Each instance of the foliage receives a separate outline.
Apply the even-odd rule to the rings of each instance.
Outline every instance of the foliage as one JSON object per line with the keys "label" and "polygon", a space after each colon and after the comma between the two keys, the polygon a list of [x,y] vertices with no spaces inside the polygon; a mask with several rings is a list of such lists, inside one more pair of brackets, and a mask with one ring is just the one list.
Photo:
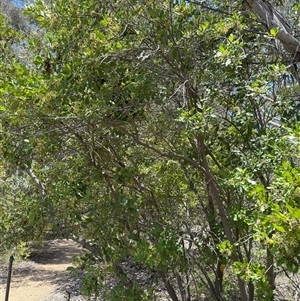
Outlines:
{"label": "foliage", "polygon": [[[297,273],[299,264],[299,175],[298,76],[287,54],[276,47],[275,33],[266,33],[261,25],[245,8],[243,1],[209,1],[196,4],[183,1],[96,1],[90,0],[45,2],[38,0],[23,11],[30,23],[27,31],[9,25],[5,18],[0,18],[1,74],[0,88],[1,140],[1,178],[3,182],[0,231],[7,249],[24,241],[37,240],[47,236],[50,230],[55,237],[74,238],[84,237],[90,244],[91,255],[78,261],[79,267],[87,271],[85,294],[100,294],[104,277],[113,273],[126,280],[106,294],[106,300],[150,300],[156,295],[150,288],[147,292],[136,283],[128,287],[128,275],[118,269],[118,262],[129,257],[146,270],[155,272],[172,300],[188,301],[203,294],[214,300],[231,299],[232,284],[236,283],[234,294],[241,296],[241,300],[273,300],[275,289],[275,267]],[[223,281],[231,270],[237,278],[229,282]]]}

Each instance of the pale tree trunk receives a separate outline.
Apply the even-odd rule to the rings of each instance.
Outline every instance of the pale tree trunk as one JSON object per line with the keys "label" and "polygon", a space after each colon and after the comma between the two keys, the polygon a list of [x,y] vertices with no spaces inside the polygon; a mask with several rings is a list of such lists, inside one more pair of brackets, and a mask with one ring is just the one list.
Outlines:
{"label": "pale tree trunk", "polygon": [[265,25],[268,30],[274,29],[278,30],[276,37],[283,45],[287,52],[291,54],[293,63],[298,63],[300,56],[300,41],[293,37],[291,33],[291,29],[289,25],[285,19],[274,6],[270,3],[266,1],[260,0],[244,0],[248,5],[256,16],[258,16]]}

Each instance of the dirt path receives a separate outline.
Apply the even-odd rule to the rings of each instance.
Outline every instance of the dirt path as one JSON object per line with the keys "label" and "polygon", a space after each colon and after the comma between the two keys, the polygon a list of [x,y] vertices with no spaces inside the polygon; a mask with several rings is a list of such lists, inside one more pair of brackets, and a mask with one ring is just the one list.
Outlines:
{"label": "dirt path", "polygon": [[[13,266],[13,272],[9,297],[9,301],[56,301],[68,300],[68,294],[66,291],[72,292],[69,300],[76,301],[80,301],[84,300],[79,294],[79,285],[78,280],[68,276],[66,269],[72,262],[72,257],[83,253],[82,249],[77,244],[70,240],[56,240],[46,244],[43,248],[39,249],[39,251],[32,254],[31,258]],[[5,295],[7,271],[7,267],[6,270],[0,270],[0,301],[5,301]]]}

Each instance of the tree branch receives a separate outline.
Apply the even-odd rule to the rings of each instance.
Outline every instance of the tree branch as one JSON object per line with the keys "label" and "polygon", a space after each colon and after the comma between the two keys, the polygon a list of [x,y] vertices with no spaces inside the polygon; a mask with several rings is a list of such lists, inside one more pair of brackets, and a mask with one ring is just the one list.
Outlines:
{"label": "tree branch", "polygon": [[165,152],[161,151],[158,149],[147,143],[142,141],[135,137],[134,142],[146,148],[151,150],[160,155],[163,157],[164,157],[172,159],[178,159],[183,161],[187,163],[192,166],[198,170],[200,170],[204,173],[206,174],[206,170],[200,165],[195,161],[186,156],[178,154],[179,153],[169,152]]}
{"label": "tree branch", "polygon": [[267,28],[269,30],[274,29],[278,29],[276,37],[283,45],[287,52],[289,52],[292,56],[292,60],[295,64],[299,61],[300,57],[300,41],[291,35],[291,28],[285,19],[274,6],[270,3],[266,1],[262,0],[245,0],[245,1],[254,13],[254,14],[260,18]]}
{"label": "tree branch", "polygon": [[24,168],[25,171],[34,182],[39,189],[42,196],[43,197],[47,196],[46,195],[46,190],[44,185],[38,178],[34,173],[30,167],[26,166]]}

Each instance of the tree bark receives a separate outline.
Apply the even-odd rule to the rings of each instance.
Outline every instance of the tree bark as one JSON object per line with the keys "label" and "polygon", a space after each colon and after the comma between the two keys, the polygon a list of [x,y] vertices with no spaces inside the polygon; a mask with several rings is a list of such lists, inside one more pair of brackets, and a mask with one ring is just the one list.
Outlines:
{"label": "tree bark", "polygon": [[223,291],[223,284],[224,268],[224,264],[220,261],[222,260],[218,260],[217,265],[216,271],[215,288],[216,291],[220,296]]}
{"label": "tree bark", "polygon": [[162,279],[165,284],[167,291],[172,300],[173,301],[179,301],[178,297],[177,297],[175,289],[173,287],[167,277],[165,273],[161,271],[158,271],[158,273]]}
{"label": "tree bark", "polygon": [[39,189],[42,197],[46,197],[46,190],[44,185],[34,173],[30,167],[26,166],[24,168],[25,171],[34,182]]}
{"label": "tree bark", "polygon": [[297,63],[300,58],[300,41],[293,37],[291,33],[291,29],[289,25],[285,19],[274,6],[270,3],[266,1],[262,0],[245,0],[245,1],[251,9],[255,15],[259,17],[265,25],[268,30],[274,29],[278,29],[276,37],[283,45],[287,52],[292,55],[292,62]]}
{"label": "tree bark", "polygon": [[[275,282],[274,263],[274,258],[269,248],[267,250],[267,269],[268,267],[267,273],[269,284],[273,291],[274,293],[275,287],[276,289]],[[273,293],[272,299],[273,301],[274,299],[274,295]]]}
{"label": "tree bark", "polygon": [[[233,246],[235,242],[234,237],[232,232],[232,228],[229,223],[227,216],[226,211],[223,205],[222,199],[221,199],[218,187],[213,175],[210,170],[207,160],[206,155],[206,148],[203,137],[199,136],[198,141],[199,147],[201,151],[201,157],[203,169],[205,170],[205,176],[207,185],[209,185],[211,193],[213,199],[222,223],[225,234],[227,238]],[[247,301],[248,299],[245,284],[243,280],[238,276],[238,283],[242,301]],[[233,261],[239,261],[238,254],[234,250],[231,257]]]}
{"label": "tree bark", "polygon": [[254,293],[255,287],[254,289],[254,284],[250,281],[248,285],[248,291],[249,297],[249,301],[254,301]]}

